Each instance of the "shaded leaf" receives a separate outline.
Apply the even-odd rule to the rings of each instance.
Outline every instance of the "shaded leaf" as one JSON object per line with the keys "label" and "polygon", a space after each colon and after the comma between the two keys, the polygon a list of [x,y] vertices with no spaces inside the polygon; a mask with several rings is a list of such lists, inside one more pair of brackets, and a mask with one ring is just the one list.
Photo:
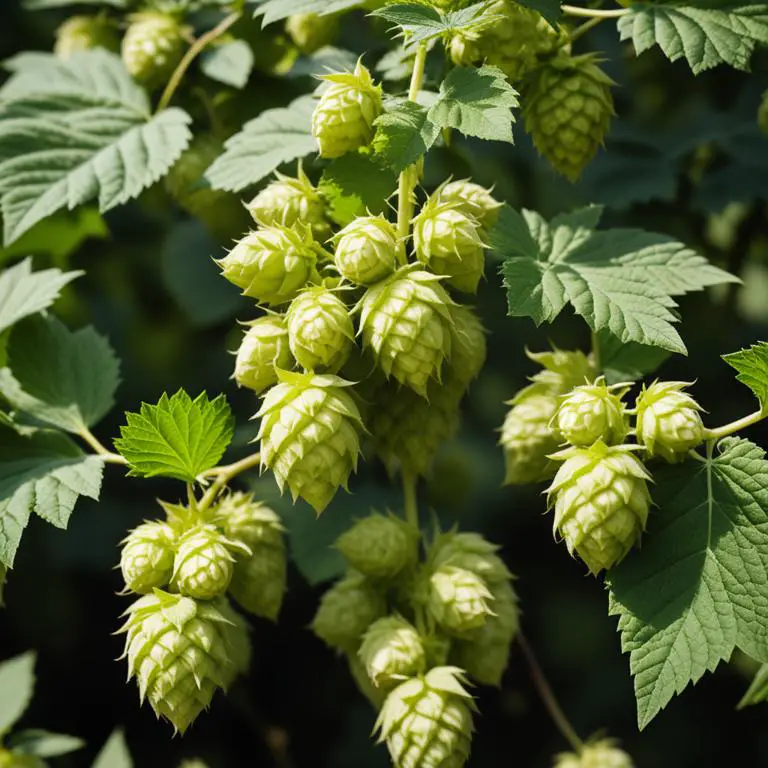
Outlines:
{"label": "shaded leaf", "polygon": [[768,342],[759,342],[749,348],[723,356],[723,360],[737,371],[737,380],[749,387],[758,399],[763,409],[768,408]]}
{"label": "shaded leaf", "polygon": [[0,690],[2,694],[0,698],[0,736],[8,732],[24,713],[31,701],[34,691],[35,680],[34,669],[36,658],[34,652],[28,652],[0,663]]}

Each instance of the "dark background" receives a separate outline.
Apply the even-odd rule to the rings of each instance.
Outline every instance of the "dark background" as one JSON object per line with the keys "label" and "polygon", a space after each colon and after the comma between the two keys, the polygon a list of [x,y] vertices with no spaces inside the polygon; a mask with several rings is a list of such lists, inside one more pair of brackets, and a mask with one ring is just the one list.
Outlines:
{"label": "dark background", "polygon": [[[278,626],[254,620],[255,659],[250,676],[215,702],[182,739],[138,702],[135,684],[126,684],[121,637],[114,635],[129,599],[119,596],[118,543],[128,528],[159,512],[155,498],[176,501],[182,490],[175,482],[129,480],[115,466],[107,469],[101,502],[81,500],[66,534],[32,520],[6,591],[7,608],[0,613],[0,659],[32,648],[38,652],[36,697],[22,724],[82,736],[88,749],[54,763],[63,766],[86,766],[114,726],[124,726],[137,767],[174,766],[184,757],[201,756],[211,767],[348,768],[387,766],[386,751],[368,739],[375,715],[355,688],[345,666],[307,630],[327,577],[338,563],[327,545],[354,515],[399,504],[399,491],[372,460],[317,523],[307,505],[276,504],[289,525],[294,556],[287,599]],[[766,215],[768,143],[754,124],[760,94],[768,84],[764,57],[756,57],[750,76],[722,67],[695,78],[684,63],[671,64],[655,50],[635,60],[607,22],[581,41],[578,50],[604,50],[619,112],[608,146],[576,187],[558,179],[534,153],[520,125],[515,147],[459,141],[429,157],[425,185],[433,185],[450,173],[495,185],[500,198],[550,215],[586,202],[607,202],[605,225],[640,226],[674,235],[743,277],[745,285],[682,300],[681,332],[691,355],[668,360],[661,371],[665,378],[691,380],[713,426],[753,411],[754,402],[719,356],[768,336],[768,231]],[[495,443],[507,400],[534,370],[523,349],[544,349],[551,339],[565,348],[588,344],[584,324],[566,316],[554,326],[537,330],[529,320],[505,318],[505,298],[492,263],[476,303],[490,332],[488,365],[471,392],[460,437],[441,451],[432,480],[419,489],[422,512],[433,508],[446,523],[457,521],[501,544],[506,562],[517,575],[524,629],[575,728],[584,737],[601,728],[621,740],[640,768],[768,765],[768,709],[763,705],[737,713],[734,708],[748,682],[749,660],[733,660],[673,701],[642,734],[637,732],[632,684],[603,588],[553,539],[540,488],[502,488],[503,458]],[[233,318],[248,319],[252,312],[217,275],[207,257],[223,252],[198,225],[185,219],[159,188],[105,218],[108,232],[67,250],[61,236],[43,228],[17,248],[0,252],[0,265],[35,252],[37,269],[47,264],[88,270],[60,300],[57,310],[73,328],[89,322],[110,339],[123,363],[117,407],[95,430],[106,443],[118,434],[123,412],[182,386],[192,393],[225,391],[241,424],[231,457],[241,456],[254,432],[248,421],[258,402],[228,381],[236,339]],[[470,765],[543,767],[566,745],[547,717],[516,647],[502,689],[478,689],[480,712]],[[53,29],[66,13],[19,11],[17,0],[4,0],[0,16],[0,53],[4,59],[20,50],[50,50]],[[223,103],[222,112],[233,125],[312,87],[307,79],[280,79],[256,72],[245,93]],[[362,19],[354,14],[347,20],[342,44],[355,51],[382,44]],[[83,226],[71,216],[57,217],[78,240]],[[746,435],[768,447],[768,428],[754,427]],[[266,481],[258,486],[270,500],[276,494]]]}

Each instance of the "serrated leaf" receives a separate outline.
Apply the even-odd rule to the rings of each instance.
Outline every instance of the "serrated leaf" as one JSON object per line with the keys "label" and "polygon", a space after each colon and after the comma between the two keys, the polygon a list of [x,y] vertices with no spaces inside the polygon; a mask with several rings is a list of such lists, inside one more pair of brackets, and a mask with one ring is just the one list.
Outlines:
{"label": "serrated leaf", "polygon": [[757,43],[768,44],[768,5],[761,3],[754,4],[713,2],[692,4],[684,3],[653,4],[645,2],[631,4],[627,14],[619,18],[618,27],[622,40],[632,40],[638,55],[657,44],[672,62],[684,57],[695,75],[723,63],[742,70],[748,70],[751,56]]}
{"label": "serrated leaf", "polygon": [[270,24],[296,14],[313,13],[324,15],[343,11],[360,5],[362,0],[248,0],[249,3],[255,5],[254,16],[262,16],[262,25],[266,26]]}
{"label": "serrated leaf", "polygon": [[192,120],[183,110],[172,108],[151,116],[147,95],[130,78],[119,57],[102,50],[78,53],[66,61],[23,70],[3,90],[4,101],[0,107],[0,197],[4,221],[4,242],[10,243],[42,219],[63,208],[71,209],[95,199],[103,213],[135,197],[165,174],[187,146],[191,137],[188,125]]}
{"label": "serrated leaf", "polygon": [[768,342],[759,342],[749,348],[723,356],[723,360],[738,372],[736,378],[753,392],[758,399],[763,409],[768,409]]}
{"label": "serrated leaf", "polygon": [[285,163],[305,156],[316,150],[316,143],[311,134],[311,118],[316,101],[311,97],[302,96],[284,108],[267,110],[246,124],[240,132],[229,139],[225,144],[225,151],[206,172],[205,177],[214,189],[238,192],[256,183]]}
{"label": "serrated leaf", "polygon": [[234,422],[231,410],[223,394],[210,401],[204,391],[193,400],[186,392],[180,390],[170,398],[164,393],[156,405],[143,403],[139,413],[126,413],[127,424],[121,428],[121,438],[115,441],[115,446],[131,466],[131,474],[149,477],[161,475],[192,482],[203,472],[217,464],[232,439]]}
{"label": "serrated leaf", "polygon": [[428,109],[415,102],[404,100],[385,112],[375,121],[376,131],[372,144],[376,158],[383,164],[391,168],[398,173],[419,160],[433,145],[440,133],[440,129],[428,118]]}
{"label": "serrated leaf", "polygon": [[11,335],[7,353],[7,367],[0,370],[0,392],[13,407],[41,421],[73,433],[80,433],[99,421],[110,409],[114,402],[113,397],[119,381],[119,364],[107,340],[90,327],[72,332],[52,315],[29,318],[15,327]]}
{"label": "serrated leaf", "polygon": [[600,366],[609,384],[628,381],[635,381],[654,372],[671,355],[668,351],[657,347],[638,344],[633,342],[625,343],[609,332],[601,331],[598,335]]}
{"label": "serrated leaf", "polygon": [[23,318],[37,313],[49,307],[57,298],[62,288],[74,279],[84,273],[80,271],[64,272],[58,269],[49,269],[32,273],[32,258],[28,258],[18,264],[0,273],[0,334]]}
{"label": "serrated leaf", "polygon": [[634,678],[639,727],[643,728],[679,693],[730,657],[735,647],[758,659],[768,660],[768,602],[764,599],[768,585],[768,466],[763,449],[746,440],[728,437],[720,443],[715,457],[655,471],[654,501],[658,508],[652,513],[642,547],[609,573],[611,614],[618,616],[623,651],[630,654],[630,670]]}
{"label": "serrated leaf", "polygon": [[507,207],[501,210],[498,223],[490,234],[491,245],[505,261],[501,270],[508,293],[508,315],[513,316],[530,316],[537,325],[553,321],[569,303],[594,331],[607,330],[622,341],[660,347],[672,352],[685,353],[685,346],[672,324],[677,321],[674,297],[719,283],[739,280],[709,264],[705,259],[683,245],[663,235],[628,229],[594,230],[602,210],[598,205],[561,215],[548,222],[537,213],[525,210],[520,214]]}
{"label": "serrated leaf", "polygon": [[243,40],[236,39],[212,46],[205,50],[200,59],[200,67],[203,73],[210,78],[240,90],[247,84],[254,66],[254,56],[252,48]]}
{"label": "serrated leaf", "polygon": [[399,27],[407,45],[411,47],[416,44],[428,41],[441,36],[450,36],[459,32],[468,31],[482,24],[487,24],[493,21],[487,12],[488,2],[480,2],[459,10],[442,12],[429,4],[414,3],[390,3],[374,10],[370,15],[382,18]]}
{"label": "serrated leaf", "polygon": [[0,736],[4,735],[19,720],[31,701],[34,691],[35,680],[34,669],[36,658],[34,652],[28,652],[0,663],[0,690],[3,694],[0,698]]}
{"label": "serrated leaf", "polygon": [[110,736],[98,754],[93,764],[92,768],[133,768],[133,762],[125,740],[124,735],[121,729],[117,729]]}
{"label": "serrated leaf", "polygon": [[465,135],[490,140],[513,142],[512,127],[515,119],[511,110],[518,106],[517,93],[509,83],[501,70],[492,66],[483,66],[479,68],[454,67],[440,86],[440,97],[428,112],[428,119],[439,128],[449,128],[457,130]]}
{"label": "serrated leaf", "polygon": [[82,748],[86,745],[82,739],[68,735],[51,733],[40,729],[28,729],[12,735],[7,741],[7,746],[15,753],[34,755],[42,758],[60,756]]}

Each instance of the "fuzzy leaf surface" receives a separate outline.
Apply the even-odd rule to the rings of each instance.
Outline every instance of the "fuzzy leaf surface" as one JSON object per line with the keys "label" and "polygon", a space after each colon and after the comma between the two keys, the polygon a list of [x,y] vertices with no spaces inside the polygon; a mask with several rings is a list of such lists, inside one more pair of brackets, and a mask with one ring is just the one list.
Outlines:
{"label": "fuzzy leaf surface", "polygon": [[393,108],[386,111],[376,121],[376,132],[373,142],[373,148],[377,159],[397,173],[416,162],[432,147],[440,132],[439,127],[432,122],[425,107],[415,102],[403,100]]}
{"label": "fuzzy leaf surface", "polygon": [[750,388],[758,399],[763,409],[768,408],[768,342],[759,342],[749,348],[723,356],[724,360],[738,372],[736,379]]}
{"label": "fuzzy leaf surface", "polygon": [[0,736],[8,732],[23,714],[31,701],[34,692],[35,678],[34,672],[35,656],[34,652],[28,652],[0,663],[0,690],[4,693],[0,699]]}
{"label": "fuzzy leaf surface", "polygon": [[655,472],[654,500],[658,508],[652,513],[642,546],[609,573],[610,613],[617,616],[623,651],[630,654],[630,671],[634,678],[639,727],[644,728],[673,697],[730,657],[735,647],[758,659],[768,660],[768,462],[762,449],[747,440],[726,437],[719,445],[715,456],[705,461],[692,461]]}
{"label": "fuzzy leaf surface", "polygon": [[116,729],[110,736],[98,754],[93,764],[92,768],[133,768],[133,762],[124,737],[122,729]]}

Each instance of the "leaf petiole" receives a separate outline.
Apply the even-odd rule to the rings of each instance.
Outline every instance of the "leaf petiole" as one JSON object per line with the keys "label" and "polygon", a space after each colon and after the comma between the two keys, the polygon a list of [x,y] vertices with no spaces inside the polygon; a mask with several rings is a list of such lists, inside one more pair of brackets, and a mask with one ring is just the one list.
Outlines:
{"label": "leaf petiole", "polygon": [[606,19],[618,18],[630,14],[631,10],[627,8],[607,10],[601,10],[563,4],[560,8],[564,14],[579,17]]}
{"label": "leaf petiole", "polygon": [[740,419],[717,428],[705,430],[705,439],[710,440],[717,440],[735,434],[746,428],[755,424],[768,417],[768,408],[764,408]]}

